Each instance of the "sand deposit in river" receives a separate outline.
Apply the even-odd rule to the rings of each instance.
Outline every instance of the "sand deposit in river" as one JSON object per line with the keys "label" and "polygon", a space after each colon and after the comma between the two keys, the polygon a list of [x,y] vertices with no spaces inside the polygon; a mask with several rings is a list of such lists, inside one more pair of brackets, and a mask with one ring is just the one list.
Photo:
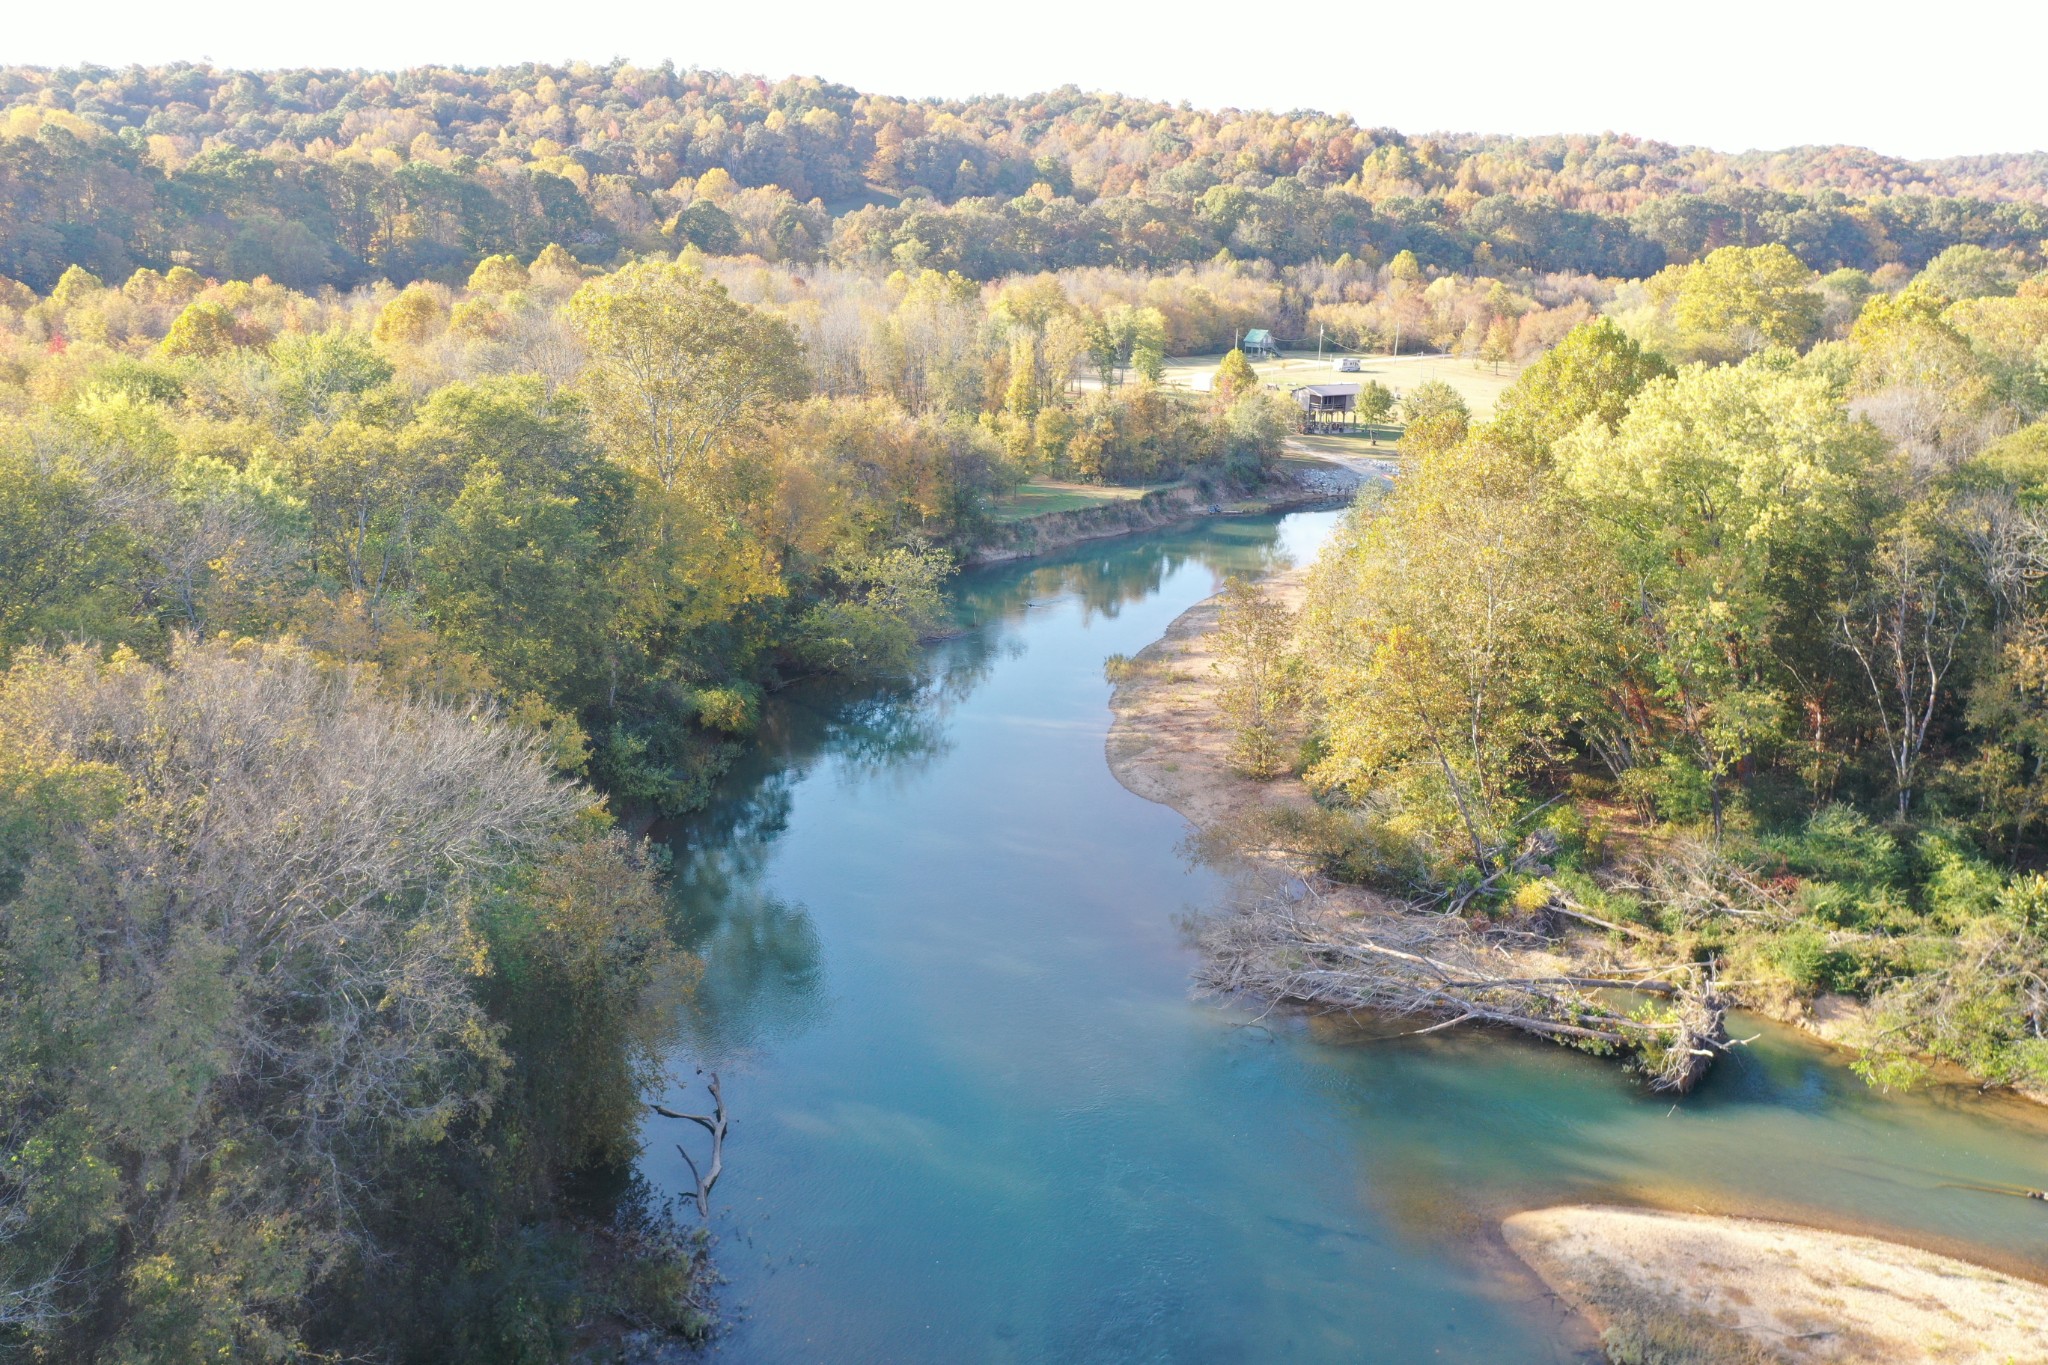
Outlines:
{"label": "sand deposit in river", "polygon": [[1502,1224],[1506,1241],[1554,1291],[1590,1317],[1617,1358],[1692,1362],[1833,1362],[1878,1365],[1990,1365],[2048,1361],[2048,1288],[1962,1261],[1890,1242],[1773,1222],[1611,1207],[1561,1207],[1516,1214]]}

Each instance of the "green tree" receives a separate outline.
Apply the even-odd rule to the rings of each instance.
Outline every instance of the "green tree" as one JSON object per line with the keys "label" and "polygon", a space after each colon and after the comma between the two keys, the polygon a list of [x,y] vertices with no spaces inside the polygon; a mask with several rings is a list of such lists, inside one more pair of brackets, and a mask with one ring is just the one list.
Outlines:
{"label": "green tree", "polygon": [[1873,432],[1852,420],[1826,380],[1761,358],[1736,367],[1690,367],[1644,388],[1614,431],[1589,421],[1555,447],[1564,485],[1600,526],[1626,576],[1627,596],[1665,704],[1705,782],[1716,833],[1723,830],[1726,780],[1779,736],[1786,705],[1771,646],[1781,612],[1773,574],[1789,560],[1840,543],[1855,530],[1864,483],[1880,456]]}
{"label": "green tree", "polygon": [[1955,766],[1963,797],[1979,812],[1977,828],[1987,847],[2003,845],[2010,856],[2019,852],[2031,831],[2048,818],[2048,624],[2030,617],[2015,623],[1976,678],[1965,715],[1980,738],[1975,751]]}
{"label": "green tree", "polygon": [[395,372],[362,334],[337,330],[326,332],[295,332],[279,337],[269,350],[277,387],[277,395],[292,422],[335,420],[357,400],[387,384]]}
{"label": "green tree", "polygon": [[50,302],[59,309],[69,311],[106,288],[100,277],[74,263],[66,268],[51,289]]}
{"label": "green tree", "polygon": [[234,312],[221,303],[197,301],[186,306],[175,320],[160,344],[163,355],[174,358],[189,356],[208,357],[221,355],[241,345],[241,337]]}
{"label": "green tree", "polygon": [[739,443],[772,416],[777,405],[801,398],[809,387],[799,342],[788,324],[732,300],[720,284],[677,264],[641,263],[586,284],[568,303],[567,315],[588,346],[590,362],[582,381],[598,433],[616,456],[670,490],[679,486],[717,502],[726,479],[721,465],[736,457]]}
{"label": "green tree", "polygon": [[1381,505],[1363,505],[1314,570],[1303,634],[1323,717],[1323,751],[1308,775],[1313,784],[1392,814],[1396,827],[1422,839],[1443,862],[1494,871],[1528,795],[1524,781],[1547,756],[1578,708],[1580,680],[1590,674],[1599,617],[1594,556],[1580,518],[1550,506],[1543,473],[1503,448],[1474,442],[1448,448],[1407,470]]}
{"label": "green tree", "polygon": [[1844,267],[1829,273],[1819,280],[1817,287],[1823,302],[1823,333],[1830,338],[1841,338],[1853,326],[1866,301],[1876,292],[1876,287],[1867,271]]}
{"label": "green tree", "polygon": [[1804,347],[1819,334],[1823,304],[1807,267],[1784,246],[1774,244],[1758,247],[1729,246],[1715,250],[1693,264],[1681,268],[1672,306],[1672,319],[1689,351],[1700,358],[1733,360],[1773,346]]}
{"label": "green tree", "polygon": [[700,198],[672,218],[664,229],[668,235],[709,255],[730,255],[739,252],[744,245],[739,226],[728,212],[712,201]]}
{"label": "green tree", "polygon": [[1231,729],[1231,763],[1245,774],[1261,781],[1286,770],[1289,730],[1297,708],[1297,683],[1288,655],[1294,623],[1288,610],[1256,585],[1233,575],[1227,582],[1219,604],[1216,631],[1219,712]]}
{"label": "green tree", "polygon": [[2025,272],[2015,253],[1993,250],[1975,244],[1958,244],[1947,248],[1931,260],[1913,283],[1951,301],[2013,294]]}
{"label": "green tree", "polygon": [[879,553],[849,553],[831,566],[838,592],[804,612],[792,650],[800,662],[810,667],[854,676],[903,677],[916,672],[918,642],[941,627],[945,606],[939,588],[952,567],[950,557],[923,546],[910,544]]}
{"label": "green tree", "polygon": [[1507,316],[1495,316],[1488,326],[1477,352],[1479,359],[1491,363],[1498,374],[1501,363],[1512,358],[1516,337],[1515,323]]}
{"label": "green tree", "polygon": [[69,632],[84,627],[104,634],[107,623],[94,601],[132,562],[130,540],[118,524],[105,515],[88,470],[69,456],[51,462],[0,446],[0,651],[9,652],[44,629]]}
{"label": "green tree", "polygon": [[1600,319],[1575,328],[1559,344],[1527,368],[1497,401],[1489,435],[1534,459],[1547,459],[1551,445],[1571,432],[1586,418],[1593,417],[1610,430],[1620,422],[1633,398],[1651,381],[1671,374],[1670,366],[1653,352],[1647,351],[1611,320]]}
{"label": "green tree", "polygon": [[529,271],[516,257],[508,254],[498,254],[483,258],[471,274],[467,284],[468,290],[473,293],[502,294],[524,289],[529,282]]}
{"label": "green tree", "polygon": [[379,622],[387,600],[411,587],[421,539],[440,500],[452,494],[450,472],[433,459],[433,451],[409,447],[395,431],[375,422],[348,418],[324,428],[308,428],[284,453],[284,462],[306,506],[316,572],[336,582],[366,605],[372,623]]}
{"label": "green tree", "polygon": [[1038,348],[1034,337],[1027,334],[1016,339],[1010,350],[1010,379],[1005,394],[1005,409],[1025,421],[1035,418],[1040,409],[1043,386],[1042,377],[1039,373]]}
{"label": "green tree", "polygon": [[1394,392],[1378,380],[1367,380],[1361,386],[1357,407],[1360,419],[1367,424],[1375,424],[1387,421],[1394,412],[1397,402]]}
{"label": "green tree", "polygon": [[596,507],[564,494],[509,479],[493,461],[481,460],[468,471],[461,489],[423,552],[422,579],[426,605],[443,637],[480,657],[510,696],[533,693],[556,705],[580,707],[603,697],[603,641],[613,611],[601,553],[607,548]]}
{"label": "green tree", "polygon": [[387,347],[408,348],[422,345],[441,332],[448,321],[448,309],[439,292],[424,283],[411,283],[380,310],[372,332],[379,344]]}
{"label": "green tree", "polygon": [[1253,486],[1262,478],[1270,464],[1282,455],[1288,437],[1295,431],[1299,412],[1289,400],[1260,388],[1242,394],[1224,414],[1224,452],[1226,471],[1242,485]]}
{"label": "green tree", "polygon": [[1448,448],[1464,439],[1470,424],[1470,412],[1463,398],[1454,387],[1443,381],[1432,380],[1416,385],[1401,401],[1405,425],[1402,447],[1414,453],[1425,454]]}
{"label": "green tree", "polygon": [[1213,376],[1211,391],[1219,405],[1227,406],[1234,402],[1243,394],[1258,389],[1259,383],[1258,376],[1241,348],[1235,348],[1224,356]]}

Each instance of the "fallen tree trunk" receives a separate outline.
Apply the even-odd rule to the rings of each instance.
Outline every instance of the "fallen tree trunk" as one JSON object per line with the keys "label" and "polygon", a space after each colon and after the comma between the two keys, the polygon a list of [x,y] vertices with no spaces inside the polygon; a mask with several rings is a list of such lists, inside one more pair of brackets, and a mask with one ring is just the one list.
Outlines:
{"label": "fallen tree trunk", "polygon": [[650,1103],[649,1108],[663,1117],[694,1122],[705,1128],[713,1140],[706,1167],[701,1171],[685,1147],[679,1142],[676,1147],[688,1166],[696,1185],[694,1195],[701,1217],[708,1218],[711,1191],[722,1172],[722,1151],[728,1124],[718,1076],[714,1071],[709,1078],[708,1087],[713,1103],[713,1114],[703,1115],[673,1110],[657,1103]]}
{"label": "fallen tree trunk", "polygon": [[[1693,1089],[1728,1043],[1722,1005],[1708,969],[1691,962],[1585,971],[1552,952],[1513,947],[1458,915],[1405,907],[1339,912],[1314,885],[1294,899],[1269,891],[1245,895],[1233,910],[1204,922],[1196,932],[1204,958],[1196,983],[1206,992],[1350,1011],[1429,1017],[1428,1032],[1470,1022],[1510,1027],[1596,1052],[1630,1054],[1659,1091],[1683,1094]],[[1653,1004],[1631,1009],[1613,1001],[1614,993],[1655,997]]]}

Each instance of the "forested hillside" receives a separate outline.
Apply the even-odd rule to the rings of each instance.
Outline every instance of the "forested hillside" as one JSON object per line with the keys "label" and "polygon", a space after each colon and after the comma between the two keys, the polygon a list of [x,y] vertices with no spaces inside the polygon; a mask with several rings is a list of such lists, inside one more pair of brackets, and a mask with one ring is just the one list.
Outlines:
{"label": "forested hillside", "polygon": [[234,72],[189,65],[144,69],[0,69],[0,272],[43,291],[72,263],[109,277],[182,264],[212,277],[269,277],[296,288],[433,278],[454,284],[489,254],[531,255],[554,241],[588,264],[682,243],[800,263],[929,265],[985,279],[1016,270],[1107,265],[1163,269],[1228,255],[1292,265],[1346,254],[1380,263],[1406,248],[1428,267],[1642,276],[1724,245],[1786,244],[1810,268],[1919,266],[1949,245],[2026,246],[2048,235],[2048,162],[2040,155],[1911,163],[1848,147],[1731,155],[1607,134],[1539,139],[1409,135],[1327,114],[1203,111],[1067,89],[1021,99],[910,102],[808,79],[775,83],[721,73],[614,65],[463,70]]}

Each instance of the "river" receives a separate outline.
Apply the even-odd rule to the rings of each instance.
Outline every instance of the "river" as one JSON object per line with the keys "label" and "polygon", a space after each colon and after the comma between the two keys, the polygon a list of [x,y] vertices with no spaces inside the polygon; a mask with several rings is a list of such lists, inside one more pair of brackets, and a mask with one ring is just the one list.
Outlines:
{"label": "river", "polygon": [[[1614,1200],[1773,1216],[1879,1233],[2048,1279],[2048,1206],[1961,1188],[1972,1183],[2048,1186],[2048,1124],[2034,1107],[1951,1089],[1893,1098],[1872,1093],[1828,1049],[1769,1025],[1687,1101],[1658,1100],[1613,1064],[1521,1038],[1475,1031],[1373,1041],[1332,1023],[1269,1018],[1190,999],[1182,917],[1216,903],[1224,882],[1183,859],[1184,821],[1122,789],[1106,770],[1107,654],[1135,653],[1231,574],[1311,557],[1340,514],[1317,511],[1195,524],[963,576],[955,590],[960,636],[933,647],[928,682],[893,694],[803,685],[769,707],[761,740],[705,815],[673,831],[678,924],[707,971],[675,1030],[677,1065],[719,1070],[734,1123],[713,1218],[731,1325],[716,1353],[738,1362],[1538,1362],[1587,1360],[1585,1336],[1503,1253],[1492,1230],[1503,1212],[1560,1201]],[[661,1190],[689,1187],[672,1142],[697,1130],[654,1119],[642,1171]]]}

